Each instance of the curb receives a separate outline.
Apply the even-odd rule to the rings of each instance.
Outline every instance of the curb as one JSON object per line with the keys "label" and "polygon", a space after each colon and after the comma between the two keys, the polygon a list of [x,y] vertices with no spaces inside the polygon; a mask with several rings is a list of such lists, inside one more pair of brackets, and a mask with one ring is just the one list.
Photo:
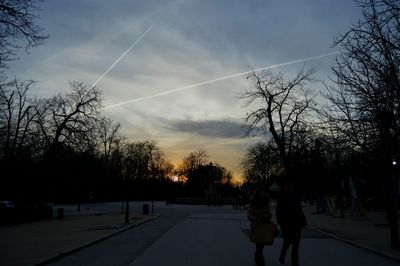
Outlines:
{"label": "curb", "polygon": [[41,261],[33,264],[34,265],[39,266],[46,265],[78,251],[82,249],[86,248],[102,241],[112,237],[123,232],[139,226],[145,223],[156,219],[163,215],[163,213],[159,214],[158,214],[154,217],[144,220],[143,220],[114,232],[96,239],[85,243],[78,246],[74,248],[60,252],[59,254],[52,256]]}
{"label": "curb", "polygon": [[332,234],[316,228],[309,226],[306,227],[311,230],[327,236],[333,239],[335,239],[344,242],[362,249],[367,250],[378,255],[382,256],[397,262],[400,262],[400,257],[391,254],[384,251],[379,250],[366,245],[355,242]]}

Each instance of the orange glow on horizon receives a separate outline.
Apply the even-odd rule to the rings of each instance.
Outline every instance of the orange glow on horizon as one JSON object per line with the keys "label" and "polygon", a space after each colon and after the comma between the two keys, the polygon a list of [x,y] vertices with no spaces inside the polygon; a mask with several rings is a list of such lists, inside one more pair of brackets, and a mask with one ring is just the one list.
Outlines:
{"label": "orange glow on horizon", "polygon": [[233,185],[237,185],[241,186],[244,182],[243,178],[240,176],[234,176],[231,181],[231,182]]}
{"label": "orange glow on horizon", "polygon": [[[181,161],[172,160],[170,161],[174,167],[175,173],[169,177],[172,181],[186,183],[188,179],[187,177],[179,174],[177,170],[179,169],[182,163],[182,159]],[[231,184],[236,186],[240,186],[245,182],[241,173],[233,173],[233,176],[230,182],[231,182]]]}

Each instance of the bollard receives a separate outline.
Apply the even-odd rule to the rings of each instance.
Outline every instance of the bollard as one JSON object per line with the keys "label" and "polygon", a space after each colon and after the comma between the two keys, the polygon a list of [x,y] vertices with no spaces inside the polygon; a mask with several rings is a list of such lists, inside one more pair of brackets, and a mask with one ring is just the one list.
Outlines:
{"label": "bollard", "polygon": [[143,204],[143,213],[144,215],[148,215],[149,213],[149,204]]}
{"label": "bollard", "polygon": [[58,208],[57,211],[57,217],[58,219],[62,219],[64,216],[64,208]]}

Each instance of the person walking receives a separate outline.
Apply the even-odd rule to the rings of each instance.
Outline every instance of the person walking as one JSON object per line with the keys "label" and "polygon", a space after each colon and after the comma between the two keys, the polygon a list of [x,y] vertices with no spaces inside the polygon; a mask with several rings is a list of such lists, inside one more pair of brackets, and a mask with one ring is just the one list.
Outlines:
{"label": "person walking", "polygon": [[285,261],[285,257],[288,250],[290,246],[292,246],[291,253],[291,260],[293,266],[299,266],[299,248],[301,236],[301,231],[306,225],[306,220],[302,209],[300,197],[297,192],[296,194],[295,187],[293,181],[287,181],[284,185],[279,195],[276,209],[276,213],[277,221],[280,227],[281,232],[283,239],[283,243],[279,258],[279,262],[284,265]]}
{"label": "person walking", "polygon": [[[250,200],[248,211],[248,218],[251,223],[251,233],[255,229],[254,227],[256,223],[271,223],[271,219],[272,217],[269,204],[269,196],[266,187],[261,186],[256,188]],[[264,244],[255,242],[256,250],[254,255],[254,259],[257,266],[264,266],[265,264],[263,253]]]}

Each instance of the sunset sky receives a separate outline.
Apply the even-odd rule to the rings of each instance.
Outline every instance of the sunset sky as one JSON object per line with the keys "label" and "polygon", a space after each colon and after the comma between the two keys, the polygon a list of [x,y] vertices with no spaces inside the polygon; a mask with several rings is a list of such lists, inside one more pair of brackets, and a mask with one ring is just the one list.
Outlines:
{"label": "sunset sky", "polygon": [[[248,147],[258,139],[245,137],[241,127],[246,111],[239,97],[242,92],[251,86],[245,75],[209,82],[200,86],[189,86],[258,68],[328,54],[336,51],[332,46],[333,37],[346,31],[360,16],[360,11],[351,0],[248,0],[179,0],[175,1],[153,0],[140,1],[128,0],[48,0],[39,3],[41,17],[38,22],[49,36],[44,45],[30,50],[30,54],[21,52],[18,60],[11,63],[8,72],[9,76],[38,81],[31,94],[41,97],[47,97],[67,91],[69,81],[83,81],[90,85],[96,83],[103,93],[105,110],[103,114],[122,124],[121,134],[132,140],[154,139],[172,162],[179,163],[185,154],[200,148],[205,149],[210,156],[210,160],[216,161],[238,174],[238,161]],[[335,56],[328,56],[318,59],[277,68],[273,71],[283,71],[289,74],[298,70],[303,66],[318,66],[318,79],[327,79]],[[130,100],[136,100],[129,103],[120,104]],[[163,94],[175,90],[172,94]]]}

